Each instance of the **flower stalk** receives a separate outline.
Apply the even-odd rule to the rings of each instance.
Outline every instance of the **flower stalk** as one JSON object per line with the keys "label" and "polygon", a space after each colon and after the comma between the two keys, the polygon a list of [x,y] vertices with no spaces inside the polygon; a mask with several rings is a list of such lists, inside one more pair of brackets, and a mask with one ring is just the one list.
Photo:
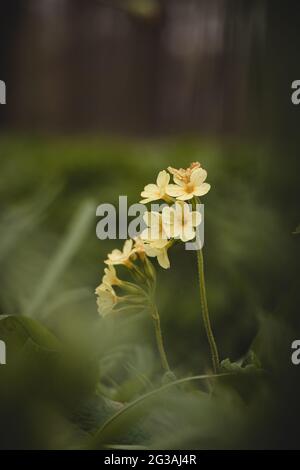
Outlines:
{"label": "flower stalk", "polygon": [[217,347],[215,339],[213,333],[210,320],[207,301],[205,281],[204,268],[204,261],[202,249],[198,249],[197,252],[197,260],[199,280],[200,295],[202,315],[203,320],[206,333],[210,348],[213,367],[213,370],[215,374],[219,372],[219,356]]}
{"label": "flower stalk", "polygon": [[[100,286],[96,289],[98,310],[101,316],[106,316],[110,311],[119,312],[142,307],[146,304],[154,324],[157,346],[165,376],[169,380],[174,380],[174,375],[170,369],[164,346],[159,313],[155,304],[156,272],[149,258],[156,258],[159,265],[165,269],[170,269],[170,262],[167,251],[176,243],[191,241],[196,237],[198,227],[202,221],[202,216],[198,211],[197,205],[201,203],[199,198],[208,193],[211,187],[206,181],[207,171],[202,168],[200,162],[193,162],[187,169],[182,168],[176,169],[168,166],[168,171],[164,170],[160,171],[154,184],[147,184],[141,194],[142,198],[141,203],[146,204],[160,200],[165,202],[164,207],[157,210],[146,211],[143,216],[143,220],[146,225],[139,236],[126,240],[122,249],[115,249],[107,255],[105,272]],[[214,374],[219,371],[219,356],[210,321],[207,302],[204,272],[204,265],[202,249],[198,248],[197,253],[201,307],[203,321],[210,348]],[[115,269],[115,265],[122,265],[126,267],[133,279],[133,283],[119,279]],[[169,182],[172,174],[173,184]],[[125,295],[118,295],[122,290]],[[117,293],[113,290],[116,285]]]}
{"label": "flower stalk", "polygon": [[153,320],[154,324],[157,345],[161,360],[162,368],[166,371],[164,372],[170,373],[171,371],[167,358],[167,357],[164,346],[162,332],[161,328],[160,317],[157,308],[155,304],[152,304],[151,309],[151,316]]}

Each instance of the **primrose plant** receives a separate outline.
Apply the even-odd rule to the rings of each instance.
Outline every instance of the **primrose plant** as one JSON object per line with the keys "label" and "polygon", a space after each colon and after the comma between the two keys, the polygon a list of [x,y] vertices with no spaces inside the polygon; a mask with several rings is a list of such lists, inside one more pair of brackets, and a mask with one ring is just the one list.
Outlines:
{"label": "primrose plant", "polygon": [[[154,323],[158,350],[160,355],[162,366],[166,373],[172,375],[164,346],[159,315],[155,300],[156,282],[156,272],[150,258],[156,258],[159,265],[165,269],[171,268],[167,251],[176,243],[184,243],[195,239],[197,229],[202,221],[201,214],[196,209],[201,202],[200,198],[209,192],[210,186],[206,181],[207,173],[198,162],[194,162],[186,169],[177,169],[170,167],[166,170],[160,171],[155,184],[147,184],[141,194],[142,198],[141,203],[148,204],[160,200],[164,202],[161,210],[147,211],[143,216],[145,227],[138,236],[125,242],[122,250],[116,249],[109,253],[105,262],[107,266],[104,270],[102,281],[96,290],[98,310],[101,316],[106,316],[111,313],[146,308],[149,312]],[[204,270],[203,250],[200,244],[197,250],[197,259],[202,317],[210,348],[214,373],[219,372],[219,356],[210,321],[206,293]],[[132,282],[122,280],[118,277],[115,266],[124,265],[130,274]],[[174,183],[169,183],[172,175]]]}

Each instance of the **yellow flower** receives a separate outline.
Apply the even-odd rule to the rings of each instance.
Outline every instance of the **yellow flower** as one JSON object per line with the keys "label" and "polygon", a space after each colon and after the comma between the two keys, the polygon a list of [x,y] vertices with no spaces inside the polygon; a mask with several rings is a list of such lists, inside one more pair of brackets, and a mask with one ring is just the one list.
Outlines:
{"label": "yellow flower", "polygon": [[118,249],[114,249],[109,255],[108,253],[108,259],[104,261],[106,264],[111,265],[124,265],[128,267],[132,266],[130,259],[131,256],[134,255],[134,251],[132,247],[133,243],[134,242],[130,239],[125,241],[122,251]]}
{"label": "yellow flower", "polygon": [[170,268],[170,264],[167,251],[169,242],[168,238],[163,226],[162,214],[155,212],[146,212],[143,217],[145,222],[148,227],[141,233],[141,238],[144,242],[145,251],[147,256],[152,257],[157,257],[158,262],[160,266],[166,269]]}
{"label": "yellow flower", "polygon": [[145,246],[144,242],[141,237],[137,237],[135,238],[134,239],[134,246],[133,250],[135,254],[137,254],[142,260],[145,254]]}
{"label": "yellow flower", "polygon": [[186,169],[182,169],[184,168],[177,169],[170,167],[168,167],[168,171],[176,178],[179,180],[181,180],[187,183],[188,182],[190,181],[190,178],[193,171],[201,167],[201,164],[198,162],[194,162]]}
{"label": "yellow flower", "polygon": [[97,299],[98,313],[102,316],[104,317],[110,313],[113,309],[118,300],[118,298],[113,288],[108,286],[104,284],[102,284],[96,289]]}
{"label": "yellow flower", "polygon": [[148,227],[142,231],[141,235],[141,239],[151,244],[152,247],[159,248],[163,248],[168,242],[168,237],[163,227],[162,214],[158,212],[153,212],[155,211],[149,212],[149,211],[144,214],[143,219],[147,226]]}
{"label": "yellow flower", "polygon": [[147,256],[152,257],[157,257],[157,260],[159,264],[162,268],[166,269],[170,268],[170,262],[168,256],[168,245],[166,245],[160,248],[157,247],[150,242],[145,244],[145,249]]}
{"label": "yellow flower", "polygon": [[178,238],[185,242],[193,239],[196,234],[195,229],[201,222],[201,214],[196,211],[191,211],[189,205],[183,202],[176,202],[173,207],[164,207],[162,214],[162,218],[165,232],[166,232],[169,238]]}
{"label": "yellow flower", "polygon": [[210,189],[210,184],[206,183],[207,174],[206,170],[198,167],[194,169],[191,169],[184,174],[178,174],[174,175],[173,179],[176,184],[168,184],[166,191],[169,196],[175,197],[179,200],[187,200],[191,199],[195,196],[202,196],[206,194]]}
{"label": "yellow flower", "polygon": [[143,191],[142,191],[141,195],[144,199],[141,200],[140,203],[145,204],[156,200],[163,199],[169,199],[166,193],[166,189],[169,183],[170,179],[170,175],[164,170],[159,172],[157,177],[156,184],[149,184],[145,186]]}
{"label": "yellow flower", "polygon": [[107,269],[106,267],[104,270],[104,274],[105,273],[102,279],[102,284],[106,285],[107,286],[118,286],[122,284],[122,280],[118,279],[116,271],[113,265],[109,265]]}

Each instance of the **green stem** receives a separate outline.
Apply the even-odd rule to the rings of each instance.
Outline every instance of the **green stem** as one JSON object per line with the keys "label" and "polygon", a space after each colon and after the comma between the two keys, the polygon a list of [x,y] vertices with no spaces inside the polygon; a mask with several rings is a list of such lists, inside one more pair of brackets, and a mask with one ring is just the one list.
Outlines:
{"label": "green stem", "polygon": [[160,356],[163,369],[167,372],[171,372],[164,347],[162,333],[160,321],[160,318],[156,305],[153,305],[152,308],[151,316],[153,320],[155,329],[156,338],[158,349]]}
{"label": "green stem", "polygon": [[206,293],[205,281],[204,270],[204,261],[203,257],[202,248],[197,251],[197,259],[199,279],[200,295],[202,314],[204,325],[210,348],[211,354],[214,373],[218,373],[219,367],[219,356],[217,346],[214,337],[210,321]]}

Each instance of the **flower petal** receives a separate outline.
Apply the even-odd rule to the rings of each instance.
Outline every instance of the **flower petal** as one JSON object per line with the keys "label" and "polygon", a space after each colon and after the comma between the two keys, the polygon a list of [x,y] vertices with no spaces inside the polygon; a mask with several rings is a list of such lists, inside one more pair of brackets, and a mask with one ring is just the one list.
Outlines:
{"label": "flower petal", "polygon": [[153,211],[151,213],[150,211],[146,222],[150,229],[151,235],[151,239],[158,239],[160,238],[161,226],[161,214],[157,212]]}
{"label": "flower petal", "polygon": [[133,241],[132,239],[128,239],[130,240],[126,240],[124,244],[123,251],[124,255],[128,256],[130,253],[132,249]]}
{"label": "flower petal", "polygon": [[118,259],[118,258],[123,256],[123,254],[119,249],[115,249],[109,254],[108,255],[108,259],[113,260]]}
{"label": "flower petal", "polygon": [[184,186],[185,184],[183,180],[174,175],[173,178],[173,179],[175,183],[176,184],[180,186]]}
{"label": "flower petal", "polygon": [[114,299],[113,294],[107,291],[102,291],[99,296],[97,300],[98,311],[100,315],[104,317],[105,316],[109,314],[112,310],[115,303]]}
{"label": "flower petal", "polygon": [[212,186],[208,183],[202,183],[201,185],[196,188],[195,189],[194,194],[197,196],[202,196],[208,193],[211,187]]}
{"label": "flower petal", "polygon": [[140,235],[140,238],[143,240],[150,240],[150,236],[151,232],[149,228],[149,227],[145,229],[144,229]]}
{"label": "flower petal", "polygon": [[148,227],[150,224],[150,211],[146,211],[143,215],[143,220]]}
{"label": "flower petal", "polygon": [[196,227],[201,224],[202,219],[202,215],[201,213],[197,211],[193,211],[191,215],[192,217],[192,224],[195,228]]}
{"label": "flower petal", "polygon": [[158,249],[162,249],[163,248],[168,244],[168,240],[166,239],[158,239],[160,240],[155,240],[151,242],[151,244],[154,248]]}
{"label": "flower petal", "polygon": [[184,194],[184,188],[174,184],[169,184],[166,189],[166,193],[170,196],[174,197],[178,197]]}
{"label": "flower petal", "polygon": [[191,183],[195,185],[193,186],[199,186],[206,180],[207,176],[207,171],[202,168],[198,168],[192,172],[190,179]]}
{"label": "flower petal", "polygon": [[186,242],[192,240],[195,236],[195,230],[191,227],[184,227],[180,237],[183,242]]}
{"label": "flower petal", "polygon": [[169,207],[164,207],[162,211],[162,219],[163,227],[165,224],[169,226],[174,224],[175,214],[175,209],[172,207],[171,207],[167,206]]}
{"label": "flower petal", "polygon": [[169,269],[170,267],[170,262],[168,256],[167,250],[165,249],[158,254],[157,259],[158,262],[161,267],[165,269]]}
{"label": "flower petal", "polygon": [[141,204],[146,204],[153,201],[157,200],[157,198],[149,197],[150,198],[143,199],[138,202]]}
{"label": "flower petal", "polygon": [[155,184],[147,184],[144,188],[143,192],[151,193],[157,191],[158,189],[157,185]]}
{"label": "flower petal", "polygon": [[145,245],[145,251],[147,256],[152,257],[156,257],[158,253],[158,250],[154,247],[151,245]]}
{"label": "flower petal", "polygon": [[168,184],[170,180],[170,175],[164,170],[163,170],[159,172],[156,182],[159,189],[164,189]]}
{"label": "flower petal", "polygon": [[188,200],[193,198],[194,194],[195,193],[188,193],[184,192],[181,196],[178,197],[178,200],[183,201]]}

